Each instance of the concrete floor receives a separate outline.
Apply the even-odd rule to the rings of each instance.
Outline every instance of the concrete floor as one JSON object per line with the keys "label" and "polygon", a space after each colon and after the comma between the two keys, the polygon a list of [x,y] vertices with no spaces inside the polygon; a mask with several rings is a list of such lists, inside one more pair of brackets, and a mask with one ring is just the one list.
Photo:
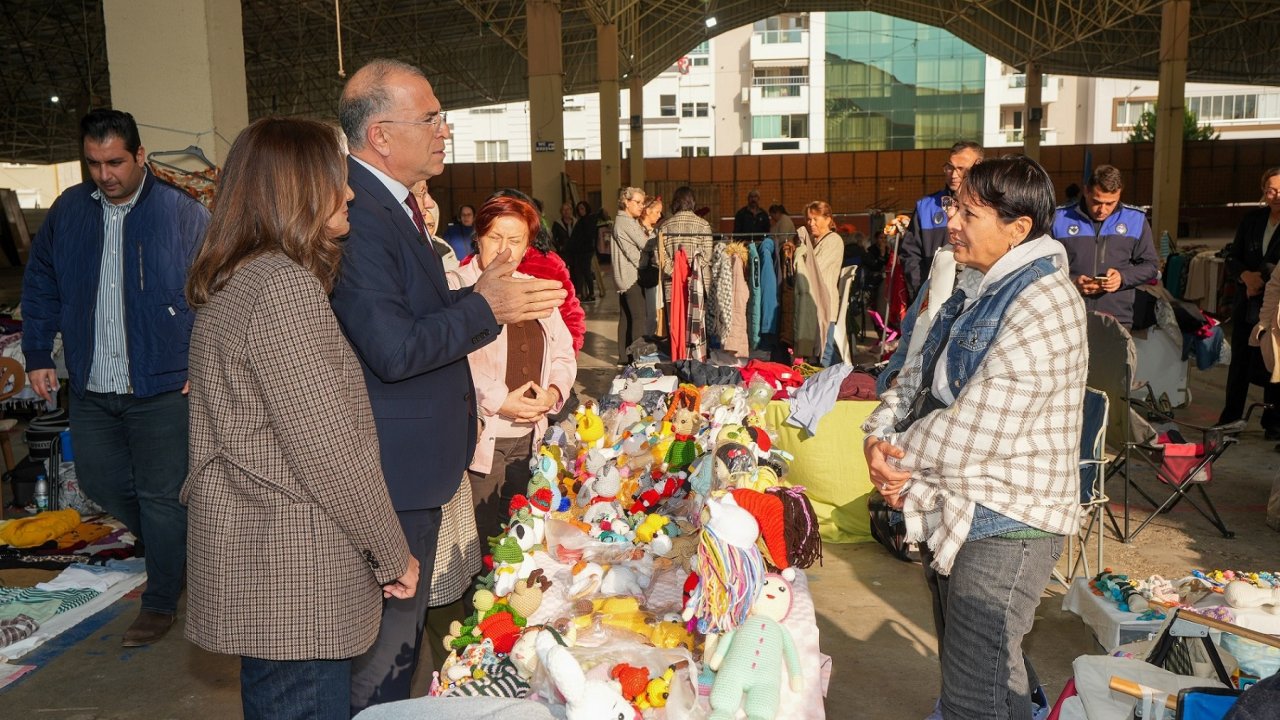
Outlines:
{"label": "concrete floor", "polygon": [[[919,568],[895,560],[876,545],[826,545],[824,564],[808,571],[818,615],[821,648],[834,659],[827,705],[829,718],[901,719],[922,718],[932,709],[938,681],[938,665],[929,602]],[[138,610],[137,592],[21,661],[38,667],[0,694],[3,717],[36,717],[60,720],[194,718],[240,718],[236,658],[207,654],[184,640],[177,631],[156,646],[127,650],[120,647],[120,637]],[[1256,428],[1215,469],[1214,497],[1238,537],[1225,542],[1201,518],[1183,508],[1160,518],[1148,532],[1126,547],[1108,540],[1108,559],[1120,571],[1143,577],[1156,572],[1178,576],[1198,567],[1273,569],[1280,552],[1280,535],[1268,529],[1261,519],[1279,457]],[[1038,611],[1036,624],[1025,644],[1052,698],[1070,674],[1070,663],[1077,655],[1100,652],[1087,626],[1060,609],[1061,587],[1051,584]],[[588,306],[588,340],[580,359],[579,392],[594,397],[614,373],[616,304],[608,300]],[[1197,405],[1185,412],[1190,418],[1216,416],[1226,368],[1192,374]]]}

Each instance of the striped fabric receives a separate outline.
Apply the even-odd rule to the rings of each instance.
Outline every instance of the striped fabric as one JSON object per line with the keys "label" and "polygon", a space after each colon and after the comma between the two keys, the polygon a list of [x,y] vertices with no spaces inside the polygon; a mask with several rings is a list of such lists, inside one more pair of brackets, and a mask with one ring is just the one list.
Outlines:
{"label": "striped fabric", "polygon": [[100,594],[97,590],[82,588],[59,590],[42,590],[35,588],[0,588],[0,605],[12,605],[15,609],[24,606],[34,606],[54,600],[60,602],[55,614],[60,614],[85,604],[92,600]]}
{"label": "striped fabric", "polygon": [[[138,202],[143,184],[125,204],[115,205],[99,191],[92,194],[103,206],[103,244],[96,304],[93,357],[87,388],[91,392],[124,394],[132,392],[129,377],[129,367],[124,320],[123,287],[125,276],[123,265],[123,230],[126,216]],[[145,279],[140,252],[138,258],[137,281],[143,290]]]}

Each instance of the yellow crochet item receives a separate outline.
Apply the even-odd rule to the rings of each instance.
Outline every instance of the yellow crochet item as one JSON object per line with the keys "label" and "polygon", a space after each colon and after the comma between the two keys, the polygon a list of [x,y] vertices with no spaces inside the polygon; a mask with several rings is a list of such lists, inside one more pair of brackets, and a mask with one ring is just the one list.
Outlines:
{"label": "yellow crochet item", "polygon": [[89,544],[110,534],[112,529],[100,523],[81,523],[69,532],[57,537],[58,547],[61,551],[70,548],[82,543]]}
{"label": "yellow crochet item", "polygon": [[6,544],[19,548],[37,547],[75,529],[80,523],[80,515],[73,509],[43,512],[31,517],[12,520],[0,528],[0,544]]}

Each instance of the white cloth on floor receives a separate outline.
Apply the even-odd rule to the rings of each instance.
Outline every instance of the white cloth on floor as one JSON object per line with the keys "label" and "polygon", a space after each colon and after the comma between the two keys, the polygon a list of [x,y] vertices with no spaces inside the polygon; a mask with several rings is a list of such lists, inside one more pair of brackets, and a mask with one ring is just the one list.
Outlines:
{"label": "white cloth on floor", "polygon": [[106,592],[110,587],[135,574],[134,572],[93,566],[73,565],[64,570],[52,580],[37,584],[36,589],[50,591],[74,589],[92,589],[100,592]]}

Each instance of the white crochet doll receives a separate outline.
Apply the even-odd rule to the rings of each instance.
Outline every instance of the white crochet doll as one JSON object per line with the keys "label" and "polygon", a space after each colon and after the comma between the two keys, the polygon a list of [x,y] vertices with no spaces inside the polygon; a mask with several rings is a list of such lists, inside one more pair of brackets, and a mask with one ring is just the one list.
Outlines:
{"label": "white crochet doll", "polygon": [[717,671],[710,698],[712,710],[709,720],[732,720],[741,705],[749,720],[772,720],[776,717],[780,696],[781,675],[784,661],[792,691],[800,692],[803,685],[797,651],[789,632],[781,623],[790,611],[793,588],[781,575],[768,574],[748,617],[741,625],[722,636],[709,662],[710,669]]}

